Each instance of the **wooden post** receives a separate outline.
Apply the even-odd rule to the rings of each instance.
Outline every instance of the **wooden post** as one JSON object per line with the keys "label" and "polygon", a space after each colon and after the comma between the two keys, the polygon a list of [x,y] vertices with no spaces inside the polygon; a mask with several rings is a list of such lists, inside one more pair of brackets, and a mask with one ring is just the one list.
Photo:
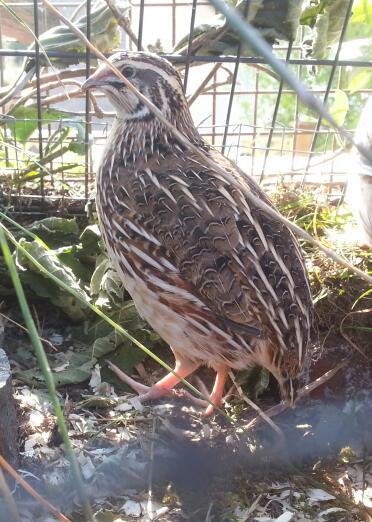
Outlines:
{"label": "wooden post", "polygon": [[0,348],[0,453],[13,467],[17,468],[19,460],[18,444],[17,419],[15,404],[13,396],[13,390],[11,378],[11,371],[9,361],[4,350]]}

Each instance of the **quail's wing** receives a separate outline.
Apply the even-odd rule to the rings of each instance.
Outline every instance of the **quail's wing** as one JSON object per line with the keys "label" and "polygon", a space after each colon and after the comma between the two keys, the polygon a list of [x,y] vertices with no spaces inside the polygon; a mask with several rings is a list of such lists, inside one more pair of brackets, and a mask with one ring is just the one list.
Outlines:
{"label": "quail's wing", "polygon": [[[309,291],[301,257],[292,235],[284,225],[248,203],[241,191],[231,187],[209,168],[202,165],[195,158],[178,157],[176,168],[173,159],[150,163],[131,177],[125,176],[121,202],[131,211],[131,234],[140,235],[141,245],[148,257],[157,256],[156,263],[167,271],[171,265],[188,284],[192,285],[193,291],[217,316],[242,327],[248,325],[261,329],[265,323],[274,324],[283,341],[286,331],[310,321],[307,309],[309,302]],[[250,187],[264,197],[254,182],[250,181]]]}

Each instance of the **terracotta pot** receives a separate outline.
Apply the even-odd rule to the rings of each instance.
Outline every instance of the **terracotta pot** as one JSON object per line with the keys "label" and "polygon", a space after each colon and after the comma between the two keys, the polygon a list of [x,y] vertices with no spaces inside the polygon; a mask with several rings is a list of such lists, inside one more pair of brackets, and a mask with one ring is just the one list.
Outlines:
{"label": "terracotta pot", "polygon": [[311,145],[315,129],[316,129],[316,122],[299,122],[296,129],[294,143],[294,151],[297,153],[307,153],[311,151]]}

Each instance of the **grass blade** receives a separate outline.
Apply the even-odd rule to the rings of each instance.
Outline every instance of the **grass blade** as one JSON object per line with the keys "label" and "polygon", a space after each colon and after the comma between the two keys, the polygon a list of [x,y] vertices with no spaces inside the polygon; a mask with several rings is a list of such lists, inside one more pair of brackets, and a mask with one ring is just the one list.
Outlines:
{"label": "grass blade", "polygon": [[27,302],[19,276],[4,233],[4,227],[0,225],[0,244],[4,257],[5,262],[8,268],[11,277],[30,338],[32,344],[45,380],[57,420],[59,429],[64,445],[67,457],[69,458],[72,474],[79,492],[82,503],[84,514],[88,520],[94,521],[93,515],[88,498],[86,494],[80,470],[68,433],[63,414],[58,398],[51,370]]}

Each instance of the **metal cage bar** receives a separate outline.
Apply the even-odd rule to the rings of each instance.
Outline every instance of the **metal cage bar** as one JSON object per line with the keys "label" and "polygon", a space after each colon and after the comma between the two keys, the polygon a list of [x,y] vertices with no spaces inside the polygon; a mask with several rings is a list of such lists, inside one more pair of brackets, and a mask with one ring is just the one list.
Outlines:
{"label": "metal cage bar", "polygon": [[[171,19],[167,27],[161,27],[168,32],[169,40],[174,44],[181,26],[180,9],[189,9],[187,49],[183,55],[164,54],[165,58],[184,70],[184,90],[194,88],[194,65],[198,65],[197,70],[204,72],[203,64],[214,64],[213,75],[210,69],[203,80],[198,78],[198,88],[196,93],[210,109],[208,125],[198,127],[204,138],[238,161],[259,180],[273,186],[282,179],[294,182],[301,181],[307,185],[313,182],[311,159],[316,149],[318,137],[329,143],[328,149],[322,142],[324,161],[327,162],[326,150],[334,151],[335,131],[322,128],[320,118],[313,136],[310,150],[305,152],[299,166],[296,146],[297,138],[311,133],[299,127],[299,105],[296,97],[292,124],[281,125],[280,116],[284,95],[295,94],[280,81],[278,89],[265,85],[262,69],[266,62],[262,58],[243,56],[241,43],[235,56],[192,55],[191,51],[200,10],[210,4],[203,0],[160,0],[153,3],[149,0],[138,0],[131,6],[138,10],[138,50],[145,49],[148,42],[147,29],[149,25],[144,24],[145,8],[171,9]],[[85,105],[74,112],[84,125],[84,170],[79,170],[77,174],[69,168],[69,159],[63,154],[49,162],[54,178],[42,175],[37,190],[29,192],[22,179],[16,177],[12,197],[17,198],[17,205],[26,213],[36,212],[38,201],[41,208],[61,196],[60,211],[77,202],[84,202],[88,196],[89,186],[92,179],[92,141],[95,147],[101,146],[107,136],[107,124],[97,120],[95,106],[90,97],[85,94]],[[306,66],[330,67],[327,85],[313,91],[323,96],[326,102],[333,90],[333,85],[336,71],[346,67],[372,68],[372,60],[340,60],[340,54],[354,2],[350,0],[335,58],[331,59],[301,58],[299,46],[292,42],[287,46],[275,47],[281,52],[286,51],[286,61],[297,69],[300,77]],[[44,106],[50,107],[45,98],[49,96],[49,90],[45,89],[39,45],[36,40],[34,49],[0,49],[0,61],[25,57],[36,61],[35,97],[37,112],[37,126],[35,135],[29,140],[30,144],[37,147],[39,160],[45,156],[46,145],[58,121],[50,121],[46,127],[42,119]],[[88,50],[80,53],[53,51],[47,53],[51,59],[78,58],[82,64],[77,70],[81,77],[87,77],[91,71],[91,55]],[[239,103],[239,95],[254,99],[249,108],[249,124],[231,121],[235,102]],[[6,176],[12,173],[12,169],[20,173],[30,161],[16,149],[12,152],[3,169]],[[329,159],[330,168],[321,168],[321,174],[330,187],[342,187],[343,181],[337,170],[337,162]],[[255,65],[254,75],[248,87],[241,88],[238,81],[241,63]],[[260,105],[263,96],[268,96],[276,96],[268,123],[262,124]],[[33,8],[35,36],[39,37],[40,27],[38,0],[24,2]],[[220,71],[229,67],[233,72],[229,79],[229,89],[220,89]],[[87,22],[86,31],[89,39],[91,35],[91,22],[92,0],[86,0]],[[281,159],[285,165],[289,156],[288,168],[284,167],[280,170],[280,179],[272,170]],[[4,141],[9,139],[15,146],[23,147],[21,143],[9,133],[4,135]],[[65,2],[58,1],[58,6],[76,7],[78,2],[73,0]],[[114,114],[106,109],[102,112],[107,121],[111,121]],[[28,210],[21,202],[26,199],[31,202]],[[196,99],[195,92],[190,98],[193,103]],[[245,4],[245,14],[248,10],[249,0]],[[5,146],[5,156],[9,157],[8,150]],[[104,97],[97,95],[98,103]],[[4,44],[0,38],[0,48]],[[216,65],[222,65],[218,71]],[[366,93],[372,90],[360,90]]]}

